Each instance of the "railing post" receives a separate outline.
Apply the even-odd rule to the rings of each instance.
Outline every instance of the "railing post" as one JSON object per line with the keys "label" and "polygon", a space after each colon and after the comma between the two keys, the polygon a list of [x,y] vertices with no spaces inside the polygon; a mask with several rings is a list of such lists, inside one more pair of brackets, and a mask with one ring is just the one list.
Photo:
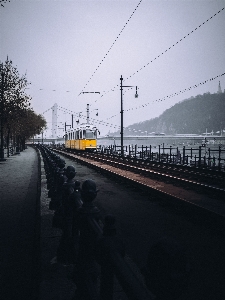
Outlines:
{"label": "railing post", "polygon": [[185,146],[183,146],[183,166],[185,163]]}
{"label": "railing post", "polygon": [[159,147],[159,159],[158,159],[160,163],[160,155],[161,157],[160,150],[160,144]]}
{"label": "railing post", "polygon": [[79,231],[77,221],[78,208],[81,206],[80,193],[80,182],[74,180],[76,172],[74,166],[67,166],[66,171],[67,181],[63,184],[62,189],[62,202],[59,208],[55,212],[53,219],[53,227],[62,229],[62,234],[59,246],[57,250],[57,258],[59,262],[66,263],[75,263],[77,258],[78,250]]}
{"label": "railing post", "polygon": [[221,146],[219,146],[219,151],[218,164],[218,170],[221,171]]}
{"label": "railing post", "polygon": [[89,220],[94,220],[98,221],[100,212],[98,208],[92,203],[95,198],[97,194],[96,186],[93,180],[85,180],[82,186],[81,193],[81,197],[83,204],[78,211],[78,224],[80,231],[79,248],[77,262],[74,268],[74,274],[73,278],[75,283],[77,287],[77,292],[81,300],[99,300],[97,289],[97,282],[98,272],[97,265],[95,259],[95,254],[96,236],[94,232],[90,226]]}
{"label": "railing post", "polygon": [[198,167],[201,167],[201,146],[199,146],[199,156]]}
{"label": "railing post", "polygon": [[211,151],[209,147],[208,152],[209,150],[208,161],[208,165],[211,169],[211,152],[209,151]]}

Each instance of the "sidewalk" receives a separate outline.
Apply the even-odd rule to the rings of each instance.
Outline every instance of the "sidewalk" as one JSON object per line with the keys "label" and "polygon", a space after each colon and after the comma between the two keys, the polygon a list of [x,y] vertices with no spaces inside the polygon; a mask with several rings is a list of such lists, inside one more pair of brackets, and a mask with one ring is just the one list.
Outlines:
{"label": "sidewalk", "polygon": [[35,150],[29,147],[29,148],[17,155],[11,156],[9,158],[5,155],[6,160],[0,162],[0,238],[1,242],[0,265],[0,279],[2,286],[0,289],[2,299],[18,300],[21,299],[36,299],[38,292],[39,264],[39,257],[40,253],[39,242],[39,204],[38,167],[38,157]]}
{"label": "sidewalk", "polygon": [[61,235],[61,231],[52,227],[52,218],[54,211],[49,210],[49,204],[50,198],[46,197],[48,193],[46,179],[42,157],[38,158],[36,149],[29,147],[19,154],[8,157],[5,151],[5,160],[0,162],[0,236],[1,244],[0,263],[1,299],[8,300],[19,300],[23,299],[36,300],[71,300],[74,298],[75,286],[70,278],[73,269],[73,265],[65,266],[61,264],[57,263],[56,253]]}

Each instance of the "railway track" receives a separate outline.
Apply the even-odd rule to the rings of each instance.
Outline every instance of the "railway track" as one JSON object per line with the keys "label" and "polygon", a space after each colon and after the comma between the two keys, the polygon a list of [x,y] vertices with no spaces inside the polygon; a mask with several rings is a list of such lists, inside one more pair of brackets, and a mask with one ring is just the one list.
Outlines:
{"label": "railway track", "polygon": [[225,190],[224,186],[225,178],[225,173],[201,169],[194,169],[186,166],[170,165],[156,163],[142,160],[137,160],[130,158],[124,158],[105,155],[100,155],[93,153],[77,153],[60,150],[56,150],[58,153],[96,170],[113,178],[127,183],[146,192],[153,197],[163,200],[184,210],[192,215],[194,214],[210,224],[215,226],[218,229],[225,225]]}

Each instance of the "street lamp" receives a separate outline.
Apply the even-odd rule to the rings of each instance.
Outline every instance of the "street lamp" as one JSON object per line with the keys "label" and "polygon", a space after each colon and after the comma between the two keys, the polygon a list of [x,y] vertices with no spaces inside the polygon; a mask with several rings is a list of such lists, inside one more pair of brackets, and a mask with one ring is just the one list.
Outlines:
{"label": "street lamp", "polygon": [[[120,131],[121,137],[121,154],[122,158],[124,156],[123,141],[123,134],[124,136],[123,129],[123,88],[126,87],[135,87],[133,86],[123,86],[122,81],[123,83],[123,79],[121,74],[120,82],[121,81],[120,87],[121,93],[121,113],[120,111],[121,115],[121,133]],[[136,91],[135,98],[139,97],[138,96],[137,91],[137,85],[136,87]]]}

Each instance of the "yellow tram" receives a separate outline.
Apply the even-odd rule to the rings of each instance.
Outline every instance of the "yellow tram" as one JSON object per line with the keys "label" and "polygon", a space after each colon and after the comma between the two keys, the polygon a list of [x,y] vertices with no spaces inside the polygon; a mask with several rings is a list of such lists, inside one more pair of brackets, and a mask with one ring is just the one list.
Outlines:
{"label": "yellow tram", "polygon": [[96,149],[97,147],[97,129],[94,125],[90,124],[86,123],[88,124],[81,124],[79,127],[70,129],[66,131],[65,136],[65,148],[70,149],[72,149],[84,151],[92,151]]}

